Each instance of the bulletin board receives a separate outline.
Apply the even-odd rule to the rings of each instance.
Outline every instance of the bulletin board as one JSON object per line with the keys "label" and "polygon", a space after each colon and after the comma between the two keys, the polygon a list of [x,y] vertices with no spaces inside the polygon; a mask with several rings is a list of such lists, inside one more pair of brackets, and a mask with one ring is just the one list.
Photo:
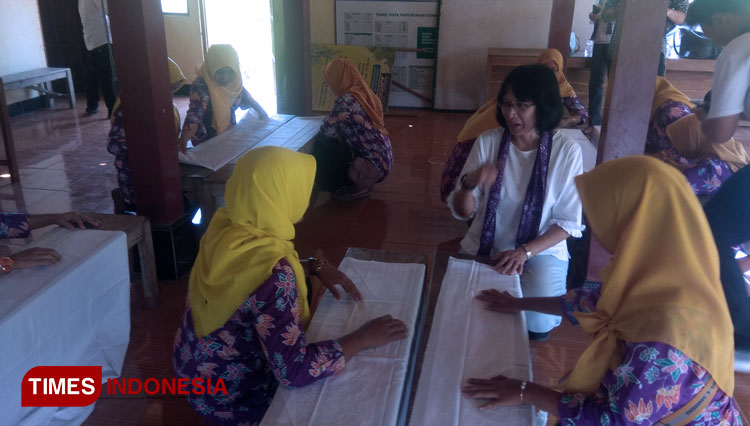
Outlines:
{"label": "bulletin board", "polygon": [[390,96],[390,105],[409,107],[432,107],[434,98],[433,90],[434,86],[438,31],[438,0],[393,1],[385,0],[336,0],[336,44],[396,48],[393,70],[393,83]]}

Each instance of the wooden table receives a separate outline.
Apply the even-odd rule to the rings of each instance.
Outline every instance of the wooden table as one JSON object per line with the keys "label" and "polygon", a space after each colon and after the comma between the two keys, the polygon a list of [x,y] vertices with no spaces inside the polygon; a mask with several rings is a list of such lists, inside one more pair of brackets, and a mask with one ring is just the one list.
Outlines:
{"label": "wooden table", "polygon": [[146,306],[150,307],[154,306],[158,297],[158,283],[154,250],[153,246],[150,222],[148,218],[144,216],[123,215],[118,214],[86,213],[84,214],[101,223],[98,229],[108,231],[120,231],[126,233],[129,256],[132,256],[133,248],[137,246],[141,275],[141,279],[143,287]]}

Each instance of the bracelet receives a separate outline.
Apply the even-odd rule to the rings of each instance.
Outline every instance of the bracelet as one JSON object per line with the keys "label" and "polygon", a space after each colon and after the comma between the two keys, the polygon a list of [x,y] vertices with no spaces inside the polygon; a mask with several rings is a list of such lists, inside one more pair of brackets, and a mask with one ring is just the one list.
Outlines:
{"label": "bracelet", "polygon": [[14,265],[14,261],[11,257],[5,256],[2,257],[0,257],[0,270],[4,273],[8,273],[12,271]]}
{"label": "bracelet", "polygon": [[523,405],[524,399],[524,392],[527,386],[528,382],[528,381],[525,380],[521,382],[520,391],[521,389],[520,396],[520,401]]}
{"label": "bracelet", "polygon": [[532,256],[533,256],[531,251],[527,248],[525,244],[521,244],[520,246],[525,253],[528,261]]}

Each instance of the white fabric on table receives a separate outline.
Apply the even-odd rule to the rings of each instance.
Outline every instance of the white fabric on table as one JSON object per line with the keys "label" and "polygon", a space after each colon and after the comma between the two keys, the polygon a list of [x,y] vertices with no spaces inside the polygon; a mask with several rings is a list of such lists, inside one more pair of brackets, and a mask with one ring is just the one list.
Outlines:
{"label": "white fabric on table", "polygon": [[33,247],[53,248],[62,255],[62,262],[54,266],[17,270],[0,278],[0,341],[3,347],[0,351],[0,410],[3,424],[39,426],[54,425],[77,425],[83,422],[95,406],[62,408],[46,407],[21,407],[21,384],[24,374],[34,366],[102,366],[103,381],[120,375],[129,340],[130,328],[130,284],[126,235],[121,232],[86,230],[69,231],[58,227],[22,249]]}
{"label": "white fabric on table", "polygon": [[251,114],[247,114],[245,118],[228,130],[190,149],[185,153],[179,152],[178,156],[180,163],[200,166],[215,171],[228,164],[255,146],[266,137],[275,131],[292,118],[288,115],[277,115],[265,120],[257,118]]}
{"label": "white fabric on table", "polygon": [[297,151],[302,150],[310,154],[311,150],[303,150],[306,144],[313,139],[318,132],[325,117],[321,116],[317,117],[296,117],[291,120],[257,144],[254,148],[265,146],[277,146]]}
{"label": "white fabric on table", "polygon": [[347,361],[344,370],[328,378],[299,389],[279,389],[261,424],[266,426],[277,425],[337,425],[380,426],[395,425],[404,387],[425,270],[425,265],[385,263],[345,258],[340,268],[357,286],[363,297],[363,301],[358,303],[347,297],[338,302],[328,291],[323,298],[305,334],[308,342],[336,339],[355,330],[367,321],[386,314],[402,320],[409,329],[409,338],[395,341],[381,347],[363,351]]}
{"label": "white fabric on table", "polygon": [[521,426],[533,425],[535,416],[531,406],[504,407],[485,411],[478,410],[481,401],[465,399],[460,388],[469,378],[490,378],[499,374],[522,380],[529,380],[531,376],[531,361],[526,326],[522,314],[503,314],[487,311],[482,302],[476,299],[479,292],[486,289],[505,291],[516,297],[522,297],[518,276],[501,275],[487,266],[471,261],[451,258],[440,291],[418,384],[416,396],[409,426],[461,426],[465,425],[480,426],[486,425]]}

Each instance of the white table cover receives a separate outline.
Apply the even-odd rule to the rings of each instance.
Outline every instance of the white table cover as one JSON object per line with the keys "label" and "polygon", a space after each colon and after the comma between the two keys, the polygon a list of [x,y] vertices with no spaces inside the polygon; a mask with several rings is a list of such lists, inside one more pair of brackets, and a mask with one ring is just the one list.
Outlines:
{"label": "white table cover", "polygon": [[317,117],[295,117],[258,143],[254,148],[266,146],[277,146],[290,149],[296,151],[302,150],[311,152],[311,150],[303,150],[306,144],[313,139],[318,132],[325,117],[321,116]]}
{"label": "white table cover", "polygon": [[130,326],[130,284],[126,235],[121,232],[86,230],[72,231],[60,228],[45,234],[27,247],[46,247],[56,249],[62,256],[62,262],[54,266],[18,270],[0,277],[0,340],[0,424],[37,426],[56,425],[80,425],[95,407],[46,408],[21,407],[21,384],[24,374],[34,366],[102,366],[103,381],[120,375],[129,340]]}
{"label": "white table cover", "polygon": [[259,119],[249,112],[244,119],[228,130],[190,149],[185,153],[179,152],[178,156],[180,163],[200,166],[215,171],[228,164],[255,146],[266,137],[278,129],[293,117],[286,115],[277,115],[265,120]]}
{"label": "white table cover", "polygon": [[363,300],[360,304],[348,298],[337,301],[329,292],[325,295],[306,332],[307,342],[338,338],[355,330],[368,320],[387,314],[404,321],[409,328],[409,338],[395,341],[381,347],[362,351],[347,362],[344,370],[326,379],[305,387],[293,390],[279,389],[261,425],[268,426],[292,425],[297,426],[329,425],[388,426],[396,423],[404,385],[425,272],[425,266],[420,264],[401,264],[367,261],[345,258],[340,267],[358,287],[363,296]]}
{"label": "white table cover", "polygon": [[473,425],[531,426],[535,423],[533,409],[529,406],[507,407],[483,411],[478,410],[481,401],[464,399],[459,388],[470,378],[488,378],[500,374],[523,380],[529,380],[531,376],[531,365],[528,338],[524,317],[520,314],[503,314],[487,311],[476,296],[482,290],[495,288],[521,298],[521,291],[518,276],[507,276],[499,274],[487,266],[471,261],[451,258],[440,291],[418,384],[416,397],[409,426],[456,426]]}

